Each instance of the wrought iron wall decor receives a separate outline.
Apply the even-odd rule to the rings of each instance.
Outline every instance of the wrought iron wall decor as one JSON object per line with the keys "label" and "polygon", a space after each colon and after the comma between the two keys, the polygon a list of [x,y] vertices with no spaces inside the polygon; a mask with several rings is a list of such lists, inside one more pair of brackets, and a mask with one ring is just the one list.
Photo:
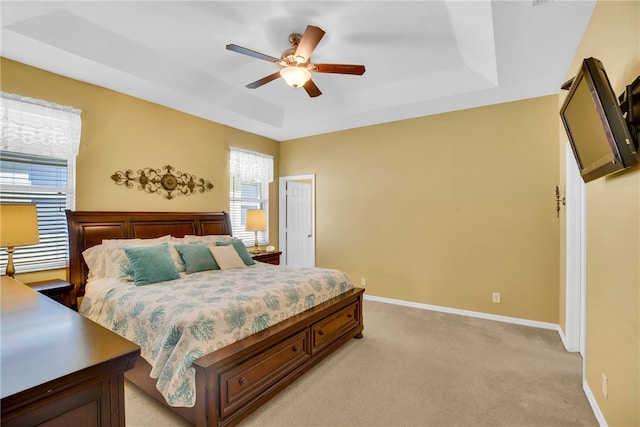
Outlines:
{"label": "wrought iron wall decor", "polygon": [[124,185],[128,188],[134,188],[134,182],[139,184],[138,189],[151,194],[162,194],[165,198],[170,200],[181,195],[189,195],[206,191],[210,191],[214,187],[212,183],[201,178],[197,178],[193,175],[178,171],[174,174],[175,168],[169,165],[167,165],[160,169],[156,169],[148,167],[137,171],[138,176],[133,176],[133,172],[130,168],[124,172],[120,171],[115,172],[110,178],[118,185]]}
{"label": "wrought iron wall decor", "polygon": [[559,186],[555,185],[556,206],[557,218],[559,218],[559,214],[561,209],[560,203],[564,206],[566,205],[566,196],[562,196]]}

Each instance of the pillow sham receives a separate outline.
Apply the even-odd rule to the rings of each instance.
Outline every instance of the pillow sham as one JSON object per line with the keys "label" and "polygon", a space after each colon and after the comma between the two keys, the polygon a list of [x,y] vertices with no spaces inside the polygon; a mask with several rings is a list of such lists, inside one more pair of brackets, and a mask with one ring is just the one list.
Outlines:
{"label": "pillow sham", "polygon": [[120,247],[115,244],[105,244],[104,247],[105,271],[105,277],[120,278],[124,278],[128,280],[133,280],[133,276],[129,272],[130,263],[124,251],[124,248],[129,246]]}
{"label": "pillow sham", "polygon": [[137,287],[154,283],[178,279],[180,276],[170,256],[168,244],[163,243],[157,246],[127,247],[123,249],[130,262],[131,267],[133,271],[134,283]]}
{"label": "pillow sham", "polygon": [[[104,249],[105,277],[123,278],[127,280],[134,280],[129,260],[123,249],[127,247],[141,247],[154,246],[163,243],[170,242],[171,236],[167,235],[158,238],[142,239],[104,239],[102,245]],[[173,263],[179,271],[184,271],[184,266],[181,262],[177,251],[170,247],[170,253]]]}
{"label": "pillow sham", "polygon": [[250,255],[247,250],[243,242],[237,238],[233,238],[229,241],[222,241],[216,242],[216,246],[227,246],[232,245],[238,254],[239,256],[246,266],[250,266],[255,264],[255,262]]}
{"label": "pillow sham", "polygon": [[220,268],[213,256],[212,252],[209,249],[208,245],[200,243],[191,243],[189,244],[178,244],[174,245],[182,260],[187,274],[208,270],[219,270]]}
{"label": "pillow sham", "polygon": [[169,248],[169,252],[173,262],[176,268],[179,272],[184,272],[186,268],[184,263],[180,255],[176,249],[175,246],[180,243],[176,242],[172,240],[172,241],[167,242]]}
{"label": "pillow sham", "polygon": [[103,244],[99,244],[89,248],[82,252],[83,257],[86,264],[89,270],[88,275],[88,280],[106,277],[106,265],[105,250]]}
{"label": "pillow sham", "polygon": [[[143,240],[139,238],[132,238],[130,239],[103,239],[101,243],[104,245],[131,245],[135,242],[139,242]],[[151,240],[156,240],[154,239],[148,239]]]}
{"label": "pillow sham", "polygon": [[230,245],[218,245],[216,246],[210,246],[208,247],[220,268],[221,270],[242,269],[247,267],[243,261],[238,254],[234,247]]}
{"label": "pillow sham", "polygon": [[[106,243],[93,246],[83,251],[82,255],[89,270],[88,275],[89,280],[107,277],[122,278],[129,280],[133,280],[133,276],[131,272],[129,262],[122,248],[113,243]],[[136,244],[140,244],[138,239]]]}
{"label": "pillow sham", "polygon": [[185,235],[183,238],[184,242],[189,243],[197,242],[199,243],[203,243],[211,245],[215,245],[218,241],[229,241],[233,238],[229,235],[204,235],[200,236],[196,235]]}

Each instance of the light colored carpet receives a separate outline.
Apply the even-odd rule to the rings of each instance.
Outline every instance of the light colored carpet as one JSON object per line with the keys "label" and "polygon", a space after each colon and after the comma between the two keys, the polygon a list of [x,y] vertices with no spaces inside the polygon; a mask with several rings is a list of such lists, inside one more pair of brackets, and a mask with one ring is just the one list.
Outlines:
{"label": "light colored carpet", "polygon": [[[241,423],[241,427],[381,426],[535,426],[554,427],[598,425],[582,388],[582,360],[579,354],[566,353],[557,332],[370,301],[364,301],[364,338],[352,341],[326,359]],[[132,385],[127,384],[125,389],[126,401],[126,419],[128,427],[188,426],[186,422],[149,398]]]}

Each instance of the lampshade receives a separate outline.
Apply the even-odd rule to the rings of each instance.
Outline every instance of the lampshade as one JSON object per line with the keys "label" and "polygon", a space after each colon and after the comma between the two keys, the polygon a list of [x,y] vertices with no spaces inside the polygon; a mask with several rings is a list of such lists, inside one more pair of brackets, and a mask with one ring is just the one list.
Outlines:
{"label": "lampshade", "polygon": [[8,276],[13,277],[15,270],[13,263],[14,246],[25,246],[39,243],[39,236],[36,205],[30,204],[0,204],[0,247],[7,247],[8,258],[5,273]]}
{"label": "lampshade", "polygon": [[294,88],[302,87],[311,77],[310,71],[305,68],[296,66],[287,66],[280,71],[280,74],[285,81],[288,85]]}
{"label": "lampshade", "polygon": [[10,247],[30,245],[39,243],[39,235],[38,226],[36,205],[32,204],[0,204],[0,247]]}
{"label": "lampshade", "polygon": [[266,230],[266,217],[265,210],[261,209],[246,209],[246,224],[245,231],[262,231]]}

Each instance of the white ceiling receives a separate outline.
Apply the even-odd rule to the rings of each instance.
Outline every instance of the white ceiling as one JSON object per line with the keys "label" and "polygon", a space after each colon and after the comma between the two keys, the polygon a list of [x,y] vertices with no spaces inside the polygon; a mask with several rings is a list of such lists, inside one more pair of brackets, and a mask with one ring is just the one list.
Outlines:
{"label": "white ceiling", "polygon": [[[567,73],[594,7],[595,1],[522,0],[500,1],[198,1],[2,1],[1,56],[124,93],[279,141],[356,127],[557,93]],[[254,90],[243,86],[278,70],[274,64],[224,49],[229,42],[276,57],[289,46],[288,37],[291,32],[303,33],[308,23],[327,31],[312,55],[312,63],[365,64],[364,76],[313,73],[313,80],[324,94],[311,99],[303,89],[289,88],[281,78]]]}

